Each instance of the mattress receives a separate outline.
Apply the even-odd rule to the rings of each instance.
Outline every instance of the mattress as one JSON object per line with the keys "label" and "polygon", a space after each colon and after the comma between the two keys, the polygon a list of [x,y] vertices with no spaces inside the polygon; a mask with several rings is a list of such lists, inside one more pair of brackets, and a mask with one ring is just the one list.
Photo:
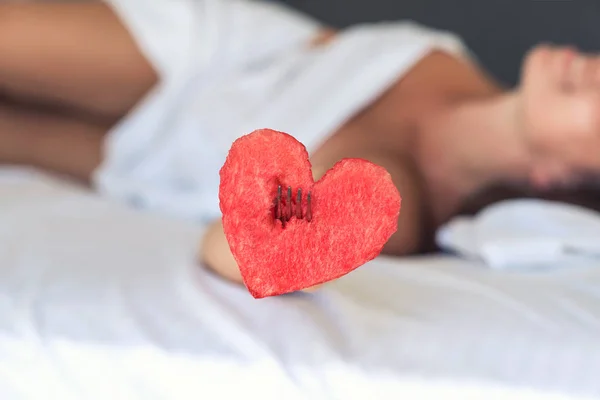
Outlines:
{"label": "mattress", "polygon": [[195,258],[202,227],[125,207],[58,178],[25,169],[0,169],[0,398],[5,399],[287,399],[450,399],[579,399],[600,397],[600,267],[599,263],[538,273],[496,272],[476,263],[444,255],[403,259],[379,258],[314,294],[295,294],[255,301],[244,288],[222,281],[197,264]]}

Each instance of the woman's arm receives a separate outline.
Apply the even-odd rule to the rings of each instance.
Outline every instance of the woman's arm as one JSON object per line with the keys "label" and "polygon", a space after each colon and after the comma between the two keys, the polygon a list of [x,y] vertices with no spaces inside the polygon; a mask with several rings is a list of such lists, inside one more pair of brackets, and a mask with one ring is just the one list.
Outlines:
{"label": "woman's arm", "polygon": [[103,2],[61,3],[6,3],[0,4],[0,91],[18,99],[36,103],[61,105],[86,114],[94,114],[113,119],[122,117],[157,81],[157,76],[152,66],[142,54],[132,37],[112,10]]}

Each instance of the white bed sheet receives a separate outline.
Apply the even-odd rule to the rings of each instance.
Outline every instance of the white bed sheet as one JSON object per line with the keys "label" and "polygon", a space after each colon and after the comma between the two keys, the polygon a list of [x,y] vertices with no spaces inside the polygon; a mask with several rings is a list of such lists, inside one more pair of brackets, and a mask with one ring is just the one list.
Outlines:
{"label": "white bed sheet", "polygon": [[34,172],[4,169],[0,171],[0,399],[16,399],[286,399],[581,399],[600,395],[600,265],[529,275],[494,271],[450,257],[417,258],[400,261],[380,258],[313,295],[292,295],[255,301],[244,289],[221,281],[196,265],[194,258],[200,229],[175,221],[139,213]]}

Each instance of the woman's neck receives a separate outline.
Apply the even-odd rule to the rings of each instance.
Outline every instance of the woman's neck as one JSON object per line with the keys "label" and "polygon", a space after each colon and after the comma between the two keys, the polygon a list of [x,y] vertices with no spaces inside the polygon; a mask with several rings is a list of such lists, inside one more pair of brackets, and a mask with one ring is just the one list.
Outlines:
{"label": "woman's neck", "polygon": [[445,220],[451,216],[465,199],[489,185],[500,182],[522,182],[528,180],[531,169],[531,156],[522,133],[519,117],[519,98],[517,92],[508,92],[484,98],[480,98],[449,105],[427,115],[419,125],[414,155],[415,161],[424,175],[424,179],[432,200],[440,199],[438,205],[434,207],[436,220]]}

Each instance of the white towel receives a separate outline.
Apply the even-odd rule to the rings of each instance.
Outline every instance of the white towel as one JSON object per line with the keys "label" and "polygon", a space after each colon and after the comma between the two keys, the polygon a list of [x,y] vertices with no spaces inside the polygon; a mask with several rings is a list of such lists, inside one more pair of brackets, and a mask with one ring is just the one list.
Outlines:
{"label": "white towel", "polygon": [[543,200],[524,199],[503,201],[487,207],[472,217],[456,217],[438,231],[437,242],[443,248],[469,258],[480,258],[490,267],[498,269],[535,269],[562,268],[589,262],[590,258],[600,258],[600,213],[575,205]]}
{"label": "white towel", "polygon": [[321,26],[302,15],[275,4],[245,0],[109,0],[112,6],[161,75],[161,83],[107,137],[104,162],[94,175],[97,188],[107,195],[148,208],[202,222],[219,217],[218,196],[219,170],[233,141],[238,137],[259,128],[270,128],[288,132],[304,143],[311,152],[329,135],[388,88],[430,50],[441,49],[462,56],[468,56],[460,40],[447,33],[430,30],[411,23],[389,23],[357,26],[344,32],[327,45],[317,48],[307,46]]}

